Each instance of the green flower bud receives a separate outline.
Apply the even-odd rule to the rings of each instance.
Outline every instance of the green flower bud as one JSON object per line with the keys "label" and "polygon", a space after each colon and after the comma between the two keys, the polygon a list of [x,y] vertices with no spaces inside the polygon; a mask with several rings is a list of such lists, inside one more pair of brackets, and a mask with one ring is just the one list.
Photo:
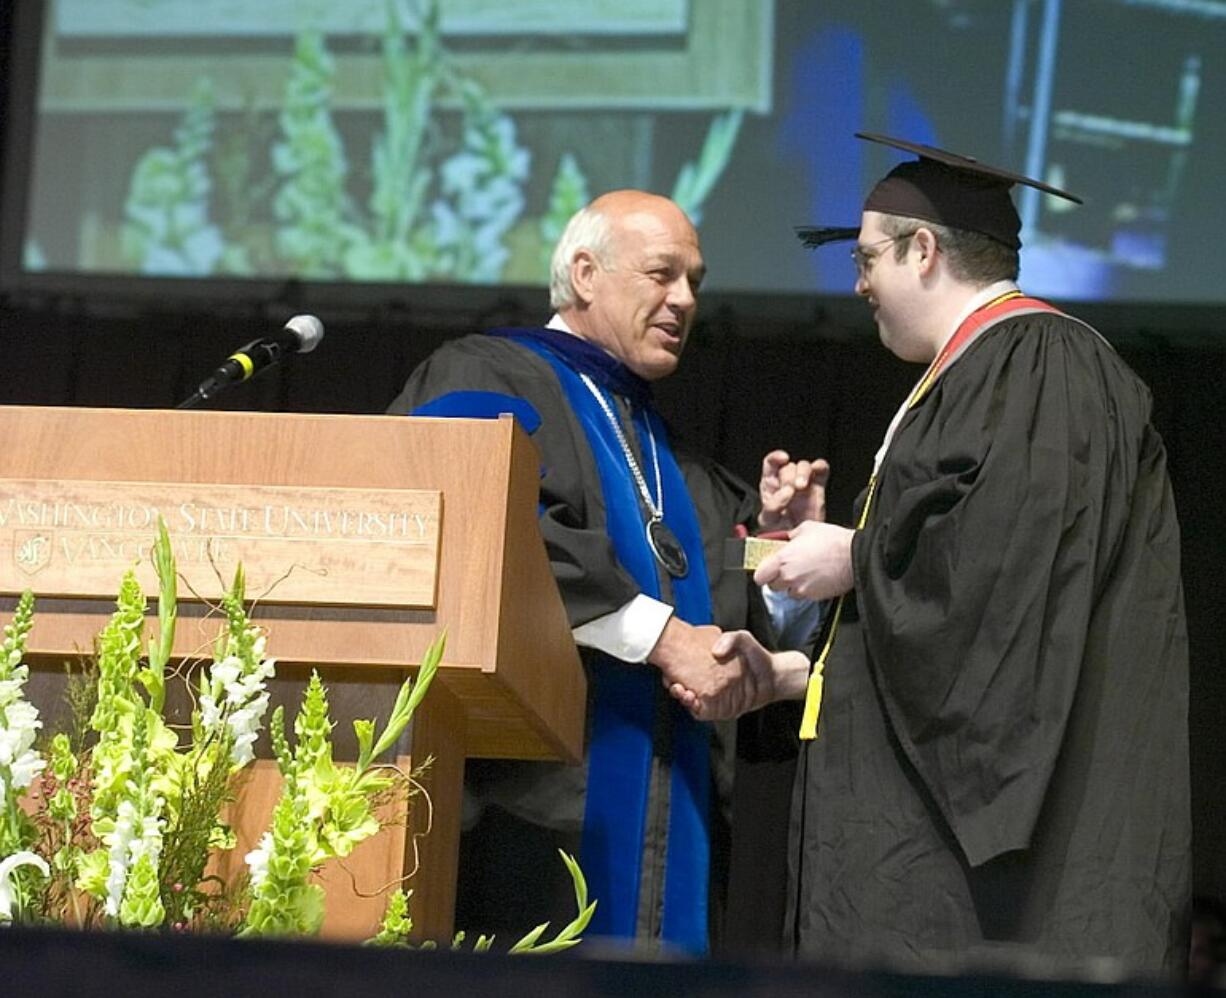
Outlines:
{"label": "green flower bud", "polygon": [[130,871],[119,913],[119,922],[126,927],[152,928],[159,925],[165,920],[165,911],[160,899],[157,866],[151,854],[145,852]]}
{"label": "green flower bud", "polygon": [[368,941],[371,945],[384,946],[406,946],[413,924],[408,908],[408,900],[412,891],[397,890],[389,898],[379,933]]}

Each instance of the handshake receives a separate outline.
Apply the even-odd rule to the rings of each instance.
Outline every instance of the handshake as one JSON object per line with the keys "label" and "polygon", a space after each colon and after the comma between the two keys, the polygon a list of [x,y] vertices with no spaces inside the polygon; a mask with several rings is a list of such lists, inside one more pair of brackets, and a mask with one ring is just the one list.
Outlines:
{"label": "handshake", "polygon": [[[660,669],[665,688],[699,720],[731,719],[777,700],[804,698],[810,664],[807,656],[799,651],[768,652],[748,631],[723,632],[716,626],[692,626],[675,617],[669,621],[647,660]],[[822,601],[852,589],[851,542],[854,532],[825,522],[825,488],[830,468],[825,460],[795,461],[783,450],[774,450],[764,458],[759,488],[761,507],[759,526],[772,531],[786,530],[790,541],[760,562],[753,577],[757,583],[798,598]]]}
{"label": "handshake", "polygon": [[[807,655],[798,651],[769,652],[747,630],[723,632],[717,626],[696,626],[671,617],[647,660],[660,669],[665,688],[699,720],[731,719],[777,700],[804,698],[810,665]],[[825,488],[830,468],[825,460],[793,461],[785,451],[775,449],[764,457],[759,488],[761,505],[758,522],[766,530],[787,532],[788,542],[762,560],[753,574],[756,583],[801,599],[825,600],[852,589],[851,543],[854,531],[825,522]]]}
{"label": "handshake", "polygon": [[665,688],[699,720],[710,721],[733,718],[777,700],[803,698],[809,669],[809,658],[800,651],[768,652],[747,630],[724,632],[714,625],[693,626],[673,616],[668,622],[648,661],[660,669]]}

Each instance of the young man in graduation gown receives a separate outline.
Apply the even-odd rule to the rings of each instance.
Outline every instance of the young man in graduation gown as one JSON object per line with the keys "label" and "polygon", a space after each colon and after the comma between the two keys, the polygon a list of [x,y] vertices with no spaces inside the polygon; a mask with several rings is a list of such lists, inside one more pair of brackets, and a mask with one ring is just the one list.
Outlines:
{"label": "young man in graduation gown", "polygon": [[[704,266],[695,230],[682,211],[667,199],[637,191],[617,191],[599,198],[571,220],[552,256],[551,301],[556,313],[546,327],[495,331],[450,342],[416,369],[390,411],[463,417],[513,411],[532,433],[542,456],[539,526],[590,679],[586,765],[469,760],[466,803],[481,816],[462,843],[456,925],[474,931],[509,933],[573,915],[573,894],[555,849],[577,852],[598,907],[588,935],[630,939],[696,954],[708,950],[708,920],[715,905],[708,883],[726,848],[719,818],[729,776],[719,731],[693,718],[667,695],[662,681],[696,686],[712,697],[739,679],[740,662],[716,663],[710,649],[723,628],[746,627],[757,595],[746,571],[724,571],[725,542],[757,513],[758,495],[714,463],[676,449],[652,401],[651,383],[675,370],[693,320]],[[806,515],[821,515],[824,466],[813,474]],[[779,467],[778,453],[764,462],[765,474]]]}
{"label": "young man in graduation gown", "polygon": [[[1151,422],[1151,394],[1094,329],[1017,289],[1020,220],[1007,193],[1012,182],[1032,182],[929,147],[864,135],[921,156],[898,166],[868,196],[853,255],[859,272],[855,290],[872,306],[882,341],[897,356],[929,366],[886,432],[853,528],[807,523],[757,572],[758,581],[817,599],[836,598],[810,679],[792,831],[789,939],[801,956],[952,970],[975,964],[1073,973],[1088,958],[1109,958],[1124,973],[1177,973],[1185,963],[1190,857],[1186,634],[1179,569],[1179,536],[1162,443]],[[679,691],[700,717],[735,711],[736,697],[705,701]],[[748,635],[727,635],[718,648],[756,658]],[[796,654],[770,659],[780,670],[796,670]],[[845,233],[817,229],[817,241]]]}

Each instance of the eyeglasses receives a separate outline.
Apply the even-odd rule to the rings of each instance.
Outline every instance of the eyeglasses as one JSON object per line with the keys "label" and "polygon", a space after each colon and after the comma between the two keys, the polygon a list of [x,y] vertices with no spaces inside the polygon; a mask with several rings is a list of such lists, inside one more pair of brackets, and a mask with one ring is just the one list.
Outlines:
{"label": "eyeglasses", "polygon": [[893,244],[906,239],[910,239],[918,230],[889,237],[864,246],[857,245],[849,253],[856,268],[858,277],[862,278],[866,277],[876,258],[880,255],[880,251],[874,252],[869,251],[889,244]]}

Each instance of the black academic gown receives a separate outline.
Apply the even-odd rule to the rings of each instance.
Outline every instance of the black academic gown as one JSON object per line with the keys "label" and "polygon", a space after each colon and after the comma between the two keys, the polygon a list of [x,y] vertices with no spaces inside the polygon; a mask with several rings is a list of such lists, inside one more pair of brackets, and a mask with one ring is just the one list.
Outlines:
{"label": "black academic gown", "polygon": [[[540,529],[572,628],[617,610],[641,590],[619,563],[605,528],[605,513],[598,471],[586,438],[550,365],[530,350],[505,338],[479,335],[453,341],[440,348],[415,371],[389,411],[404,413],[455,390],[494,391],[528,400],[543,419],[533,438],[542,456]],[[499,931],[508,939],[548,918],[564,925],[574,914],[573,890],[554,849],[562,846],[577,855],[585,801],[585,768],[552,763],[469,760],[466,777],[468,820],[481,819],[464,835],[457,902],[457,927],[475,931]],[[761,634],[768,626],[747,572],[724,571],[725,544],[737,523],[752,523],[757,496],[745,483],[715,464],[672,443],[697,513],[711,582],[714,622],[725,629],[745,627],[750,620]],[[656,761],[642,867],[640,939],[651,940],[659,930],[667,816],[668,759],[667,694],[660,685]],[[727,856],[727,811],[731,778],[730,725],[712,726],[714,800],[720,802],[712,819],[712,919],[718,921]],[[480,469],[473,474],[474,487],[480,487]],[[663,593],[669,592],[666,572],[662,574]]]}
{"label": "black academic gown", "polygon": [[887,961],[907,968],[952,969],[973,965],[1074,970],[1084,958],[1106,956],[1136,973],[1176,973],[1186,960],[1185,914],[1189,896],[1190,824],[1187,728],[1187,647],[1179,568],[1179,537],[1162,442],[1150,423],[1149,391],[1094,332],[1064,316],[1032,315],[1008,320],[982,335],[903,419],[884,461],[867,522],[852,544],[856,588],[828,662],[819,734],[803,753],[794,803],[789,938],[802,956],[839,961]]}

